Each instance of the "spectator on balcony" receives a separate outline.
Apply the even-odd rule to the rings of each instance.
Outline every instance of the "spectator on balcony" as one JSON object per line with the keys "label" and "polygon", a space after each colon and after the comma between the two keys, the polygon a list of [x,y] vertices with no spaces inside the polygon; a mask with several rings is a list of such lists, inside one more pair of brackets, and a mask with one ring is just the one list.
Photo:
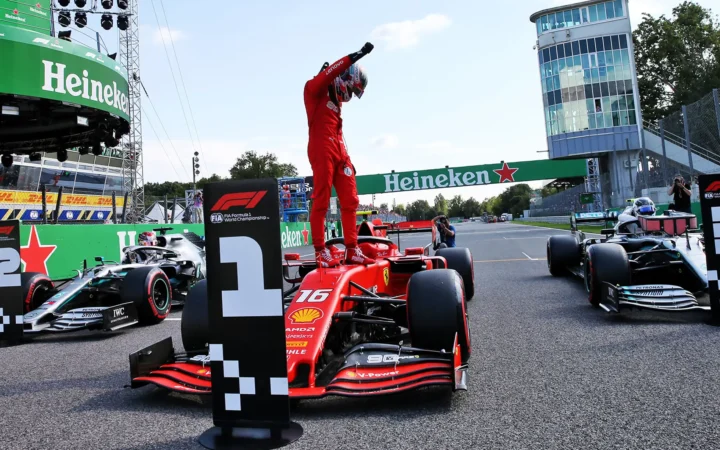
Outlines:
{"label": "spectator on balcony", "polygon": [[685,181],[682,175],[678,174],[674,178],[673,183],[668,190],[668,195],[673,195],[674,207],[675,211],[691,213],[691,185]]}

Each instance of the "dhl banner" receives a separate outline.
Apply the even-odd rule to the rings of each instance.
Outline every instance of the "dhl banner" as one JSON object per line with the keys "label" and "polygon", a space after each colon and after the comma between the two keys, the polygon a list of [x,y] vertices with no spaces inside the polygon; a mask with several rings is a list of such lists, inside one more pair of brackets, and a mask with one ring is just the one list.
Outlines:
{"label": "dhl banner", "polygon": [[[63,194],[61,201],[61,206],[96,207],[112,207],[112,196],[107,196],[68,194]],[[15,191],[9,190],[0,190],[0,204],[11,204],[38,205],[42,205],[42,194],[39,192]],[[48,192],[46,195],[46,202],[48,206],[54,206],[57,200],[57,194]],[[123,196],[116,196],[116,207],[121,208],[124,204],[124,200]]]}

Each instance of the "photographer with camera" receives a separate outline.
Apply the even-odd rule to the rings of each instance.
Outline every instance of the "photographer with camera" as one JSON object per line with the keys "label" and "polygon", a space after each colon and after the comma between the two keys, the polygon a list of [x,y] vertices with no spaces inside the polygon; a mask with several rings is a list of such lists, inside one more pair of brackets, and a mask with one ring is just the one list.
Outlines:
{"label": "photographer with camera", "polygon": [[691,213],[691,185],[685,181],[682,175],[677,174],[674,179],[673,183],[668,190],[668,195],[673,195],[674,205],[674,210],[680,212]]}
{"label": "photographer with camera", "polygon": [[432,219],[432,223],[433,222],[437,224],[437,229],[440,234],[442,243],[446,244],[447,247],[456,247],[455,240],[456,231],[454,226],[450,224],[448,219],[445,215],[441,215]]}

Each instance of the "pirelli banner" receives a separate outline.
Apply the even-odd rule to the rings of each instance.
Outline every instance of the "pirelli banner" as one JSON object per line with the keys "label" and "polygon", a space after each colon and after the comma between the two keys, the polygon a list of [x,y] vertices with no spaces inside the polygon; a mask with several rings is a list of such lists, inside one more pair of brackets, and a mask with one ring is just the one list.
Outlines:
{"label": "pirelli banner", "polygon": [[[290,427],[286,348],[282,296],[282,261],[280,237],[277,225],[279,221],[279,202],[276,179],[228,181],[204,185],[204,205],[210,329],[209,354],[212,372],[213,418],[216,428],[206,431],[199,441],[208,448],[218,447],[221,440],[243,435],[234,431],[228,435],[227,430],[257,429],[274,430],[274,435]],[[219,436],[224,428],[224,437]]]}
{"label": "pirelli banner", "polygon": [[23,308],[20,245],[20,227],[18,221],[0,221],[0,345],[14,344],[22,339],[23,331]]}
{"label": "pirelli banner", "polygon": [[720,174],[699,175],[699,188],[705,250],[708,286],[713,324],[720,325],[720,289],[718,283],[718,270],[720,270]]}

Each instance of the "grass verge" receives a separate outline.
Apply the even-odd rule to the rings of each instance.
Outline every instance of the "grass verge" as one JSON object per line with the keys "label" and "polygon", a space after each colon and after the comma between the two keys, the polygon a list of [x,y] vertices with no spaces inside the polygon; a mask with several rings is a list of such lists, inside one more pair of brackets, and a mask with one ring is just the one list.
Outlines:
{"label": "grass verge", "polygon": [[[556,229],[565,230],[570,230],[570,224],[568,223],[561,224],[555,223],[538,222],[522,221],[518,221],[517,223],[525,225],[536,226]],[[597,226],[579,225],[579,230],[588,233],[593,233],[600,234],[600,231],[604,228],[601,226]]]}

